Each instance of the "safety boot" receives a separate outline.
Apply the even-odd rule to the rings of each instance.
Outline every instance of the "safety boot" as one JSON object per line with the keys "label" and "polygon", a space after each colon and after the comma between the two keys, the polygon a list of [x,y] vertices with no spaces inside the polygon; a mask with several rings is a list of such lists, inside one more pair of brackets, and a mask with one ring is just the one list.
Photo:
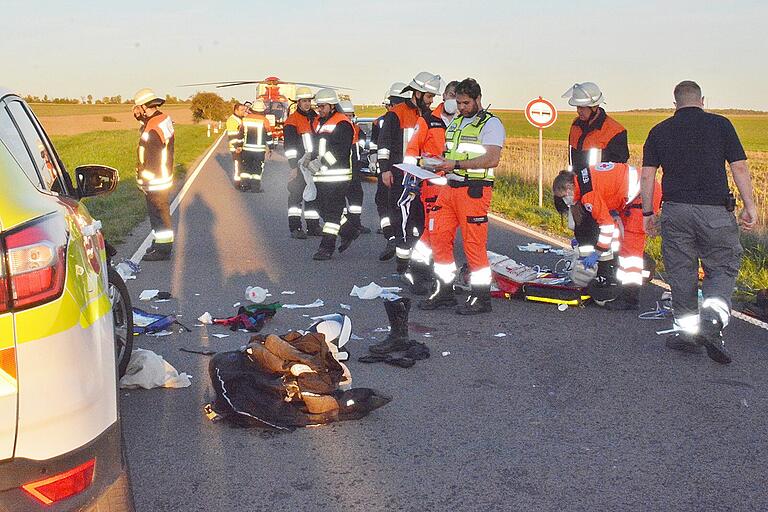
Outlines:
{"label": "safety boot", "polygon": [[252,193],[261,193],[263,192],[261,182],[261,180],[249,180],[253,182],[250,184],[249,191]]}
{"label": "safety boot", "polygon": [[639,307],[639,286],[620,286],[619,294],[616,299],[604,303],[604,308],[611,311],[630,310],[637,310]]}
{"label": "safety boot", "polygon": [[689,353],[701,353],[701,344],[698,337],[690,333],[684,331],[680,331],[668,336],[665,340],[665,344],[668,348],[682,352]]}
{"label": "safety boot", "polygon": [[308,219],[307,222],[307,236],[318,237],[323,236],[323,232],[318,219]]}
{"label": "safety boot", "polygon": [[165,243],[163,244],[157,244],[153,243],[148,249],[142,259],[144,261],[165,261],[171,259],[172,249],[172,244]]}
{"label": "safety boot", "polygon": [[490,293],[490,286],[478,287],[473,286],[465,302],[457,306],[456,313],[460,315],[473,315],[492,312],[491,298]]}
{"label": "safety boot", "polygon": [[359,229],[356,225],[352,224],[351,225],[349,220],[341,229],[340,234],[340,243],[338,249],[340,253],[344,252],[352,243],[355,240],[359,237],[360,233]]}
{"label": "safety boot", "polygon": [[422,310],[434,310],[442,308],[455,307],[457,304],[452,285],[444,283],[439,279],[435,279],[433,282],[432,292],[428,298],[423,300],[418,303],[418,308]]}
{"label": "safety boot", "polygon": [[390,260],[395,256],[396,250],[396,242],[394,238],[387,239],[386,245],[383,251],[379,255],[379,261],[386,261]]}
{"label": "safety boot", "polygon": [[313,255],[313,259],[319,261],[330,260],[332,256],[335,249],[336,240],[336,236],[327,234],[323,236],[318,251]]}
{"label": "safety boot", "polygon": [[307,239],[307,233],[300,227],[295,229],[291,230],[290,234],[291,238],[296,239],[300,239],[302,240]]}
{"label": "safety boot", "polygon": [[722,338],[723,323],[716,313],[708,308],[704,308],[701,313],[700,330],[700,334],[699,338],[700,342],[705,348],[709,358],[721,364],[729,364],[732,360],[729,354],[725,348],[725,344]]}
{"label": "safety boot", "polygon": [[431,267],[431,266],[411,260],[406,276],[409,277],[410,289],[411,293],[418,295],[427,295],[432,288],[433,273]]}
{"label": "safety boot", "polygon": [[409,258],[405,258],[397,257],[396,266],[396,272],[402,276],[406,273],[409,267],[409,262],[410,262]]}
{"label": "safety boot", "polygon": [[369,351],[374,354],[384,354],[406,350],[409,346],[408,317],[412,301],[408,298],[401,298],[391,301],[383,301],[390,325],[390,331],[386,338],[381,342],[374,344],[369,347]]}

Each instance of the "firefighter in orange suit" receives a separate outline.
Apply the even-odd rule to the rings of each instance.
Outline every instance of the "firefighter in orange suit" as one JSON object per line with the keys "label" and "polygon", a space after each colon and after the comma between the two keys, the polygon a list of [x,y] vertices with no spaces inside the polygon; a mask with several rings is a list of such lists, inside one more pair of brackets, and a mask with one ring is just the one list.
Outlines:
{"label": "firefighter in orange suit", "polygon": [[[617,298],[610,300],[599,300],[600,304],[611,310],[637,309],[639,302],[639,290],[644,281],[651,278],[651,269],[645,268],[644,252],[646,235],[643,226],[642,203],[640,195],[640,175],[637,169],[626,164],[606,162],[577,171],[561,171],[553,182],[553,195],[570,208],[580,204],[579,214],[591,215],[598,227],[599,234],[593,249],[589,248],[585,254],[580,251],[585,267],[591,268],[606,254],[611,258],[618,254],[618,266],[615,277],[621,287]],[[654,212],[660,209],[661,187],[656,182],[655,204]]]}
{"label": "firefighter in orange suit", "polygon": [[239,182],[240,190],[248,190],[258,193],[262,191],[262,178],[265,160],[269,152],[272,141],[272,126],[264,114],[266,108],[263,100],[257,98],[249,108],[247,114],[243,120],[243,156],[244,169],[235,180]]}
{"label": "firefighter in orange suit", "polygon": [[158,109],[166,100],[157,97],[151,89],[146,88],[138,91],[134,96],[133,116],[141,123],[136,172],[137,185],[145,195],[153,237],[152,244],[142,259],[146,261],[154,261],[167,260],[171,257],[174,235],[170,211],[170,190],[173,185],[174,157],[174,127],[171,118]]}
{"label": "firefighter in orange suit", "polygon": [[[284,139],[284,152],[291,170],[291,176],[288,183],[288,224],[292,239],[306,239],[308,234],[312,236],[322,236],[319,213],[316,200],[307,201],[303,200],[303,195],[306,185],[305,179],[299,168],[298,161],[302,159],[304,155],[313,151],[313,124],[318,114],[310,107],[314,95],[308,87],[298,87],[296,91],[296,109],[286,120],[283,127]],[[307,232],[303,229],[301,220],[302,210],[307,226]]]}
{"label": "firefighter in orange suit", "polygon": [[443,162],[436,166],[436,171],[445,173],[447,185],[440,191],[430,223],[430,239],[433,251],[435,281],[430,296],[419,303],[418,308],[428,310],[457,306],[453,285],[457,269],[454,258],[453,249],[457,228],[461,229],[470,275],[471,290],[466,302],[456,307],[456,313],[466,315],[491,312],[490,288],[492,277],[487,251],[488,217],[494,180],[494,168],[498,165],[505,138],[505,130],[500,120],[481,107],[481,87],[474,79],[468,78],[458,84],[456,91],[459,114],[450,124],[445,132],[446,148]]}
{"label": "firefighter in orange suit", "polygon": [[626,163],[629,158],[629,153],[626,129],[619,123],[607,115],[605,111],[600,105],[605,103],[604,95],[597,85],[591,82],[576,84],[563,94],[563,98],[569,98],[568,104],[577,108],[577,117],[572,124],[569,135],[569,170],[579,171],[584,168],[603,162]]}

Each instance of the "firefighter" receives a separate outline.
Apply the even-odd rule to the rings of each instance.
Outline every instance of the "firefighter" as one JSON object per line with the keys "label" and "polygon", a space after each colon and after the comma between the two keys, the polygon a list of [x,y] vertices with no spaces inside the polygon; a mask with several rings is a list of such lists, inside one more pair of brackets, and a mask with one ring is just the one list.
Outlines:
{"label": "firefighter", "polygon": [[[347,206],[345,214],[348,221],[352,223],[352,227],[357,231],[356,235],[366,233],[370,233],[370,230],[362,225],[361,218],[364,195],[362,185],[362,181],[361,170],[364,164],[361,158],[361,152],[365,145],[365,133],[361,131],[356,122],[353,102],[347,100],[340,101],[340,110],[345,114],[352,124],[354,131],[352,153],[351,157],[352,177],[347,195]],[[343,245],[339,245],[339,252],[343,252],[347,247]]]}
{"label": "firefighter", "polygon": [[505,138],[505,130],[500,120],[481,107],[481,87],[474,79],[466,78],[456,88],[459,115],[452,121],[445,132],[446,148],[443,162],[436,166],[436,171],[445,173],[448,186],[440,191],[430,227],[430,236],[434,259],[434,283],[430,296],[418,304],[420,309],[430,310],[458,305],[452,287],[457,270],[453,253],[453,247],[457,228],[461,229],[465,252],[468,262],[471,290],[466,302],[455,309],[457,314],[472,315],[491,311],[490,290],[492,275],[487,254],[488,212],[490,204],[494,179],[494,168],[498,165]]}
{"label": "firefighter", "polygon": [[[651,278],[652,268],[645,268],[644,250],[646,235],[643,225],[642,202],[640,195],[640,174],[637,169],[624,163],[607,163],[594,165],[576,172],[566,170],[560,172],[553,182],[553,196],[561,199],[570,208],[580,205],[574,216],[589,215],[598,224],[599,234],[594,249],[586,254],[583,261],[586,268],[593,268],[602,254],[618,255],[618,266],[615,277],[621,288],[618,297],[604,297],[608,300],[595,300],[609,310],[638,309],[640,285]],[[656,182],[656,202],[654,211],[659,211],[661,196],[660,185]]]}
{"label": "firefighter", "polygon": [[[452,120],[456,112],[455,101],[455,89],[458,82],[454,81],[448,84],[443,94],[444,102],[431,112],[422,110],[422,115],[419,119],[413,136],[408,145],[404,162],[414,164],[426,168],[431,166],[425,162],[423,157],[433,157],[442,155],[445,145],[445,131],[447,126]],[[413,247],[410,258],[409,268],[405,276],[411,285],[411,291],[416,295],[426,295],[432,287],[432,254],[429,227],[439,192],[443,185],[422,181],[420,185],[420,195],[424,209],[424,220],[422,232],[420,237]],[[449,102],[446,107],[445,101]]]}
{"label": "firefighter", "polygon": [[419,199],[414,196],[411,202],[402,202],[405,175],[395,165],[403,162],[407,145],[413,134],[418,120],[423,112],[428,111],[431,101],[441,88],[441,78],[428,72],[419,72],[402,92],[411,92],[411,98],[397,105],[384,116],[383,122],[378,141],[378,161],[381,172],[382,182],[389,190],[388,214],[393,228],[394,239],[389,238],[384,252],[389,252],[394,241],[397,260],[396,271],[403,276],[406,272],[409,264],[411,247],[419,237],[423,224],[423,208]]}
{"label": "firefighter", "polygon": [[591,82],[576,84],[563,94],[562,98],[569,98],[568,104],[577,108],[577,116],[572,124],[569,135],[569,170],[577,171],[602,162],[626,163],[629,158],[629,153],[626,129],[619,123],[607,115],[604,109],[599,106],[605,102],[603,94],[597,85]]}
{"label": "firefighter", "polygon": [[152,244],[143,257],[144,261],[154,261],[167,260],[171,257],[174,235],[171,219],[169,197],[173,182],[174,158],[174,127],[171,118],[158,109],[166,100],[157,97],[151,89],[145,88],[138,91],[134,96],[133,116],[141,123],[136,174],[137,185],[145,195],[153,238]]}
{"label": "firefighter", "polygon": [[288,224],[292,239],[306,239],[308,234],[312,236],[322,236],[319,213],[316,200],[304,201],[303,206],[303,211],[307,226],[307,232],[303,230],[301,220],[303,195],[306,185],[304,176],[300,170],[298,163],[305,155],[313,151],[313,124],[317,114],[310,106],[314,95],[308,87],[298,87],[296,91],[296,109],[285,121],[283,130],[285,154],[291,170],[291,176],[288,183]]}
{"label": "firefighter", "polygon": [[[375,202],[380,221],[380,232],[384,235],[387,245],[385,249],[379,256],[379,261],[387,261],[395,256],[395,240],[394,231],[389,214],[389,201],[390,189],[382,181],[382,176],[378,160],[378,140],[386,113],[374,121],[372,126],[369,164],[376,170],[377,178],[377,187],[375,195]],[[411,96],[411,91],[403,92],[407,85],[402,82],[395,82],[390,87],[386,94],[383,104],[388,112],[392,111],[397,104],[407,101]]]}
{"label": "firefighter", "polygon": [[351,223],[345,221],[343,214],[347,192],[352,178],[351,154],[354,131],[352,124],[346,116],[339,111],[339,98],[333,89],[320,89],[315,96],[318,114],[314,124],[315,138],[313,158],[308,164],[313,176],[313,180],[316,186],[321,216],[324,220],[323,235],[318,251],[312,257],[316,260],[330,260],[335,249],[337,236],[342,238],[341,243],[349,247],[349,238],[354,237]]}
{"label": "firefighter", "polygon": [[243,146],[244,156],[243,160],[245,172],[241,171],[238,177],[241,190],[248,190],[258,193],[262,191],[261,183],[264,167],[265,159],[269,152],[269,147],[272,141],[272,128],[264,113],[266,108],[263,100],[257,98],[251,105],[243,121]]}
{"label": "firefighter", "polygon": [[236,184],[240,181],[239,175],[243,164],[242,160],[243,142],[243,119],[247,111],[246,105],[238,102],[233,107],[233,114],[229,116],[226,122],[226,129],[228,140],[228,147],[233,160],[234,171],[233,172],[233,179]]}

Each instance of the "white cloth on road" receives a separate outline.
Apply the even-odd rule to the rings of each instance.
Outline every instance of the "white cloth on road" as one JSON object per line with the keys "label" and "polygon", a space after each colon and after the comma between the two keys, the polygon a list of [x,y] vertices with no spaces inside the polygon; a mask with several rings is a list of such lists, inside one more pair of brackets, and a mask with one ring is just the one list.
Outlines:
{"label": "white cloth on road", "polygon": [[210,325],[214,322],[211,321],[213,320],[211,314],[208,312],[206,312],[196,319],[203,324]]}
{"label": "white cloth on road", "polygon": [[172,388],[183,388],[191,385],[190,377],[185,373],[179,374],[177,370],[160,356],[152,351],[143,349],[136,349],[132,353],[125,375],[120,379],[119,386],[123,389],[151,389],[159,387]]}
{"label": "white cloth on road", "polygon": [[324,301],[320,299],[316,299],[313,303],[300,305],[301,304],[286,304],[281,307],[287,309],[312,308],[324,306]]}
{"label": "white cloth on road", "polygon": [[159,290],[155,289],[150,289],[152,290],[143,290],[139,296],[139,300],[144,301],[148,301],[152,299],[158,295],[159,294]]}
{"label": "white cloth on road", "polygon": [[382,287],[374,282],[372,282],[365,286],[359,287],[355,284],[349,296],[354,296],[364,300],[369,300],[384,296],[390,296],[403,290],[399,287]]}
{"label": "white cloth on road", "polygon": [[254,303],[259,304],[264,302],[269,293],[268,289],[256,286],[248,286],[245,291],[245,295],[246,299]]}

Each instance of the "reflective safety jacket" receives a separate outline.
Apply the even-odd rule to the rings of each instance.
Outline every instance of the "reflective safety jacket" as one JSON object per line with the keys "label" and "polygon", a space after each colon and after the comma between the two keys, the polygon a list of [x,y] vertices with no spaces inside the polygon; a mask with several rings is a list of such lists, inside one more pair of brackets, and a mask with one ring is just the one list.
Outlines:
{"label": "reflective safety jacket", "polygon": [[583,122],[577,117],[571,127],[569,135],[569,161],[572,170],[576,171],[603,162],[627,163],[629,155],[626,129],[619,123],[607,115],[604,109],[599,108],[597,115],[589,121]]}
{"label": "reflective safety jacket", "polygon": [[243,119],[233,114],[229,116],[226,122],[226,129],[228,140],[229,152],[235,152],[237,148],[242,148],[244,140],[243,139],[244,135],[243,130]]}
{"label": "reflective safety jacket", "polygon": [[174,154],[174,129],[172,120],[169,116],[158,111],[150,117],[142,127],[138,148],[137,177],[137,184],[144,192],[151,192],[167,190],[171,188],[173,184]]}
{"label": "reflective safety jacket", "polygon": [[616,220],[611,214],[612,211],[620,213],[638,197],[640,192],[640,175],[637,169],[624,163],[613,163],[607,162],[577,171],[574,180],[574,200],[580,202],[591,215],[598,225],[600,230],[596,248],[601,251],[606,251],[610,249],[614,231],[618,226]]}
{"label": "reflective safety jacket", "polygon": [[352,177],[351,160],[351,152],[353,144],[354,130],[352,122],[342,113],[336,112],[326,119],[319,117],[315,119],[315,141],[316,157],[321,159],[321,170],[312,177],[316,183],[329,183],[350,181]]}
{"label": "reflective safety jacket", "polygon": [[317,116],[316,112],[312,110],[305,112],[298,109],[286,119],[283,127],[285,155],[291,168],[296,168],[298,159],[302,158],[305,153],[312,153],[314,149],[313,144],[313,123]]}
{"label": "reflective safety jacket", "polygon": [[256,113],[249,113],[243,120],[244,141],[243,146],[244,151],[251,152],[266,152],[268,146],[272,141],[272,128],[268,120],[264,115]]}
{"label": "reflective safety jacket", "polygon": [[445,135],[446,127],[441,118],[433,113],[418,119],[413,135],[410,140],[407,147],[404,162],[418,165],[422,156],[430,155],[435,156],[440,156],[445,148]]}
{"label": "reflective safety jacket", "polygon": [[421,116],[418,108],[409,101],[399,103],[389,112],[384,115],[382,127],[378,135],[378,143],[377,158],[381,172],[390,171],[393,164],[402,163],[408,143],[413,135],[418,120]]}
{"label": "reflective safety jacket", "polygon": [[372,124],[371,131],[371,139],[370,143],[369,148],[371,152],[378,152],[378,140],[380,131],[383,124],[383,120],[384,116],[382,115],[375,120]]}
{"label": "reflective safety jacket", "polygon": [[[460,129],[464,116],[458,115],[447,128],[445,134],[445,158],[458,161],[467,160],[484,155],[486,150],[482,143],[481,133],[486,123],[494,116],[488,112],[482,111],[476,115],[473,121]],[[453,175],[461,177],[466,181],[477,181],[494,182],[494,168],[478,168],[466,169],[462,167],[451,171]]]}

